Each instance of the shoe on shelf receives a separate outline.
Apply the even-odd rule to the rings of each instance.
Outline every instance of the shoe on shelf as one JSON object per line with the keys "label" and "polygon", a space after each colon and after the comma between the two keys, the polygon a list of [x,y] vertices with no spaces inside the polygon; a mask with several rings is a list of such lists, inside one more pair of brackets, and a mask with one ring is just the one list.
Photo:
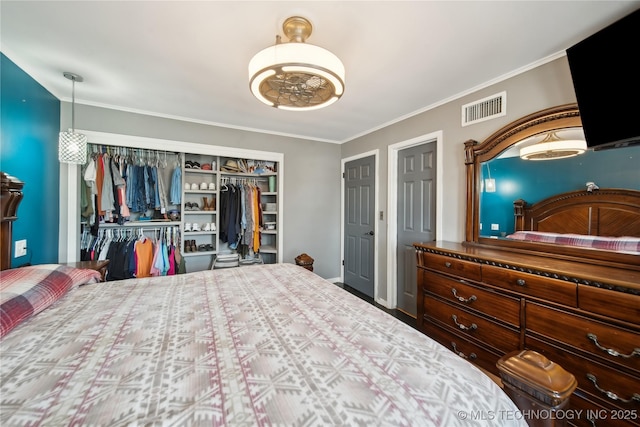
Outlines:
{"label": "shoe on shelf", "polygon": [[193,162],[189,160],[185,161],[185,168],[193,168]]}
{"label": "shoe on shelf", "polygon": [[210,223],[206,223],[203,228],[203,231],[211,231]]}
{"label": "shoe on shelf", "polygon": [[190,223],[185,223],[184,231],[187,232],[193,231],[192,230],[192,224]]}
{"label": "shoe on shelf", "polygon": [[208,190],[215,191],[216,187],[216,184],[214,183],[209,183],[208,188]]}
{"label": "shoe on shelf", "polygon": [[192,183],[191,186],[191,190],[197,190],[199,189],[199,185],[196,183]]}
{"label": "shoe on shelf", "polygon": [[216,224],[214,223],[210,223],[210,231],[216,231],[217,227],[216,229]]}
{"label": "shoe on shelf", "polygon": [[199,203],[193,202],[191,204],[191,210],[197,211],[201,209],[200,208],[198,204]]}
{"label": "shoe on shelf", "polygon": [[188,191],[189,190],[191,189],[191,184],[189,183],[185,183],[184,185],[184,189]]}
{"label": "shoe on shelf", "polygon": [[201,231],[200,228],[199,224],[197,223],[193,223],[192,226],[192,231],[197,232],[197,231]]}
{"label": "shoe on shelf", "polygon": [[207,190],[208,188],[208,184],[206,182],[202,182],[200,185],[199,189],[202,190]]}

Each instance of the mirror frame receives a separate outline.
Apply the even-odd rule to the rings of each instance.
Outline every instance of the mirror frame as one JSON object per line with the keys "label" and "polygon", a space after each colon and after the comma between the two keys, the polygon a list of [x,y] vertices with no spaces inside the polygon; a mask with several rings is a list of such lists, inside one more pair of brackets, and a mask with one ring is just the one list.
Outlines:
{"label": "mirror frame", "polygon": [[497,131],[480,143],[474,140],[465,141],[466,198],[465,245],[498,248],[508,248],[512,251],[530,253],[562,259],[577,260],[596,264],[627,267],[640,265],[640,256],[600,250],[556,245],[537,242],[515,241],[480,236],[479,224],[480,198],[481,191],[480,178],[482,162],[491,160],[519,141],[538,135],[569,128],[583,127],[577,104],[571,103],[544,109],[521,118],[508,124]]}

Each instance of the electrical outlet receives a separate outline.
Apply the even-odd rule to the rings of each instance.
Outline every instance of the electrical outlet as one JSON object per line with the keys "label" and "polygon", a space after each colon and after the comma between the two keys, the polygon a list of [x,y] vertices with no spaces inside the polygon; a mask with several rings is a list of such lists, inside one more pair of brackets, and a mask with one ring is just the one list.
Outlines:
{"label": "electrical outlet", "polygon": [[14,258],[15,258],[27,255],[27,241],[28,240],[24,239],[15,242]]}
{"label": "electrical outlet", "polygon": [[491,230],[499,230],[499,224],[491,224]]}

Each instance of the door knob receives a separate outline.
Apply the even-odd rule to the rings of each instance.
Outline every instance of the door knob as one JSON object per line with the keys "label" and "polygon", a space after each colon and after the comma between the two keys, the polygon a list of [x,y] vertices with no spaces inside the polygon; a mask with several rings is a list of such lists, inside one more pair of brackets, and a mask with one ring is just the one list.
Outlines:
{"label": "door knob", "polygon": [[370,231],[366,233],[365,234],[365,235],[369,235],[373,236],[374,235],[374,231]]}

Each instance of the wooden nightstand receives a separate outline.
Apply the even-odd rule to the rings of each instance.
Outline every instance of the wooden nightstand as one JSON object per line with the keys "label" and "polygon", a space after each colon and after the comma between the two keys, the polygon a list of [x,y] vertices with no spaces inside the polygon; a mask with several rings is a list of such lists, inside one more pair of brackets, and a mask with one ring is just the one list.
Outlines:
{"label": "wooden nightstand", "polygon": [[66,263],[62,264],[71,267],[81,269],[89,269],[94,270],[100,272],[101,276],[101,281],[105,281],[106,274],[108,265],[111,260],[95,260],[93,261],[85,261]]}

